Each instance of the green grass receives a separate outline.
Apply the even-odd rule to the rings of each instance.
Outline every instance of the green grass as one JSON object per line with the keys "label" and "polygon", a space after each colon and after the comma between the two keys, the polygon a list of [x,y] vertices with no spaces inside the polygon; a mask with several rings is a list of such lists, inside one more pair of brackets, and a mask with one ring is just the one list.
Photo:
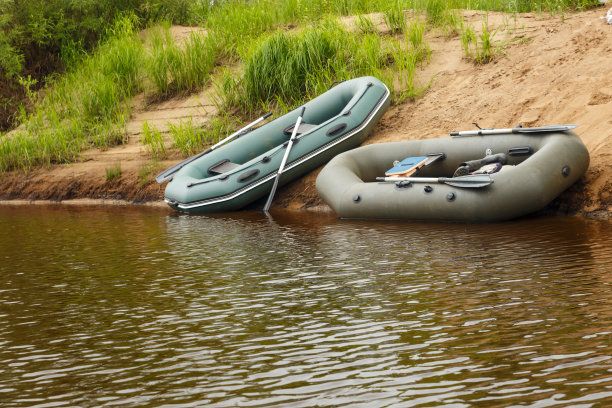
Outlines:
{"label": "green grass", "polygon": [[360,14],[356,18],[355,25],[359,33],[364,34],[374,34],[378,33],[376,26],[372,20],[369,16]]}
{"label": "green grass", "polygon": [[159,172],[159,163],[154,160],[153,162],[145,165],[139,168],[138,173],[138,184],[139,188],[143,188],[150,184],[154,182],[156,174]]}
{"label": "green grass", "polygon": [[205,146],[206,140],[204,132],[201,128],[194,126],[191,119],[186,120],[188,121],[182,121],[177,124],[167,123],[173,140],[174,146],[180,150],[182,154],[186,156],[195,154],[200,151]]}
{"label": "green grass", "polygon": [[174,142],[174,146],[180,150],[182,154],[186,156],[195,154],[203,150],[204,147],[214,145],[235,131],[238,127],[238,123],[229,116],[223,114],[212,118],[203,128],[193,124],[191,119],[174,124],[168,124]]}
{"label": "green grass", "polygon": [[478,64],[485,64],[493,60],[495,56],[502,53],[501,45],[496,44],[493,38],[499,29],[491,31],[488,24],[488,18],[484,17],[482,21],[482,31],[480,34],[476,34],[473,27],[468,24],[463,30],[461,34],[461,41],[465,56]]}
{"label": "green grass", "polygon": [[172,37],[169,26],[155,27],[150,35],[151,45],[146,60],[146,73],[153,86],[152,93],[162,100],[179,93],[190,92],[196,90],[206,83],[216,60],[218,48],[214,38],[198,32],[192,32],[188,40],[182,45],[177,44]]}
{"label": "green grass", "polygon": [[396,34],[404,32],[406,28],[407,21],[401,4],[399,1],[391,7],[385,11],[385,21],[390,30],[391,34]]}
{"label": "green grass", "polygon": [[418,65],[429,58],[430,50],[423,40],[424,24],[417,22],[404,26],[401,36],[382,39],[380,35],[370,33],[357,36],[343,28],[331,18],[314,27],[295,33],[288,33],[280,30],[263,38],[242,57],[245,62],[243,74],[235,79],[226,77],[216,85],[222,109],[236,109],[253,114],[267,109],[271,110],[298,105],[327,90],[334,81],[369,75],[378,77],[385,82],[392,92],[392,100],[395,104],[423,93],[418,85],[416,75]]}
{"label": "green grass", "polygon": [[115,180],[120,178],[122,173],[121,165],[122,164],[118,163],[117,164],[109,168],[105,169],[106,176],[106,180],[108,181]]}
{"label": "green grass", "polygon": [[[514,13],[531,11],[556,13],[587,8],[597,4],[597,0],[485,0],[476,2],[468,0],[231,0],[190,6],[185,0],[173,0],[174,8],[163,2],[155,3],[160,16],[171,16],[173,20],[202,22],[204,33],[195,33],[183,44],[175,44],[166,25],[153,29],[149,39],[142,40],[135,32],[142,23],[132,13],[117,18],[93,53],[85,53],[83,45],[76,40],[67,40],[61,56],[68,68],[65,74],[48,81],[47,90],[37,93],[33,79],[23,76],[21,81],[34,105],[33,110],[19,114],[20,129],[0,137],[0,171],[77,161],[83,149],[94,147],[105,149],[126,141],[125,127],[130,116],[133,96],[143,91],[156,100],[200,89],[210,81],[215,88],[220,109],[246,119],[271,109],[285,111],[327,90],[334,81],[365,75],[378,76],[391,89],[393,104],[421,96],[426,87],[417,78],[418,66],[428,61],[431,52],[424,39],[425,32],[432,27],[438,27],[450,33],[460,33],[465,54],[479,63],[491,61],[501,49],[485,21],[481,35],[476,35],[472,27],[465,27],[454,9],[470,8]],[[188,123],[171,130],[176,147],[184,154],[191,154],[231,132],[237,125],[227,117],[212,119],[206,129],[196,129]],[[392,37],[378,33],[367,12],[383,12]],[[149,140],[145,141],[154,157],[166,154],[153,129],[149,129]],[[349,32],[336,21],[337,15],[357,15],[356,33]],[[424,15],[426,19],[407,21],[406,14]],[[0,54],[7,46],[7,37],[0,42]],[[11,54],[5,52],[3,63],[8,66]],[[226,68],[242,62],[242,69]]]}
{"label": "green grass", "polygon": [[143,124],[142,129],[141,141],[148,151],[152,157],[156,160],[167,157],[167,153],[163,138],[163,136],[159,130],[153,126],[149,125],[146,120]]}
{"label": "green grass", "polygon": [[124,127],[131,113],[127,101],[140,89],[138,84],[139,66],[141,66],[142,46],[133,29],[133,22],[129,16],[117,21],[108,38],[100,47],[97,52],[83,59],[75,69],[56,79],[42,98],[38,100],[33,111],[27,115],[24,111],[21,116],[22,127],[9,136],[0,140],[0,171],[75,161],[84,147],[95,146],[104,149],[124,141],[125,135]]}

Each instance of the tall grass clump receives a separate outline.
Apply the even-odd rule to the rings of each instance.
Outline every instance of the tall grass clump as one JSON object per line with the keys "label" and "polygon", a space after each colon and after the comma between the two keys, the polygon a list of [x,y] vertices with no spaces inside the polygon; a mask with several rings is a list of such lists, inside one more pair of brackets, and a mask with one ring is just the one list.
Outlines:
{"label": "tall grass clump", "polygon": [[356,17],[355,23],[356,29],[362,34],[373,34],[378,33],[376,26],[372,20],[369,16],[360,14]]}
{"label": "tall grass clump", "polygon": [[288,33],[280,30],[261,39],[243,58],[245,62],[243,74],[235,78],[226,77],[221,81],[217,81],[215,88],[219,95],[221,109],[238,108],[247,115],[267,109],[278,109],[282,111],[312,98],[328,90],[333,82],[368,75],[379,77],[386,83],[392,93],[392,97],[401,95],[401,100],[419,93],[416,84],[416,66],[428,57],[429,49],[423,41],[422,33],[425,25],[417,23],[405,28],[405,34],[399,38],[389,40],[390,46],[377,34],[366,34],[357,36],[345,30],[334,20],[327,20],[315,26],[296,33]]}
{"label": "tall grass clump", "polygon": [[385,21],[390,30],[391,34],[396,34],[401,33],[405,31],[407,26],[406,17],[402,9],[401,4],[398,0],[394,5],[385,11]]}
{"label": "tall grass clump", "polygon": [[211,71],[216,62],[217,46],[213,39],[202,33],[192,32],[188,40],[182,45],[177,44],[172,37],[169,26],[164,27],[157,27],[152,30],[150,51],[147,56],[146,71],[149,78],[154,87],[153,93],[161,98],[167,98],[179,93],[192,91],[200,87],[209,79]]}
{"label": "tall grass clump", "polygon": [[174,124],[169,123],[168,126],[174,142],[174,146],[178,148],[184,156],[189,156],[201,151],[204,147],[214,145],[234,132],[237,127],[237,123],[227,115],[221,113],[221,115],[211,118],[207,124],[202,128],[193,124],[191,119]]}
{"label": "tall grass clump", "polygon": [[426,88],[419,87],[417,83],[417,69],[420,63],[427,59],[429,54],[425,52],[422,45],[417,50],[413,47],[409,39],[391,39],[387,45],[389,51],[389,55],[393,63],[387,70],[382,71],[381,78],[392,91],[391,96],[392,103],[398,104],[410,99],[414,99],[421,96]]}
{"label": "tall grass clump", "polygon": [[118,179],[121,177],[122,171],[121,165],[122,164],[118,163],[113,166],[105,169],[106,180],[109,181],[113,180]]}
{"label": "tall grass clump", "polygon": [[154,162],[144,165],[138,169],[138,184],[139,188],[143,188],[155,181],[155,176],[159,171],[159,163],[156,161],[152,161]]}
{"label": "tall grass clump", "polygon": [[461,35],[461,42],[466,58],[471,59],[478,64],[485,64],[493,60],[496,54],[502,53],[501,48],[495,44],[493,38],[499,29],[491,31],[488,24],[488,20],[485,16],[482,21],[482,31],[480,34],[476,34],[472,26],[468,25],[464,29]]}
{"label": "tall grass clump", "polygon": [[472,52],[472,45],[477,43],[477,37],[472,26],[469,24],[462,29],[462,32],[460,37],[463,50],[466,58],[471,59],[473,55]]}
{"label": "tall grass clump", "polygon": [[172,138],[174,147],[178,148],[184,156],[192,155],[200,151],[205,145],[205,135],[202,129],[193,125],[191,118],[186,121],[182,121],[177,124],[168,123],[169,130]]}
{"label": "tall grass clump", "polygon": [[426,30],[426,23],[416,19],[408,24],[405,28],[404,33],[405,38],[416,58],[418,62],[429,61],[431,55],[431,50],[424,38]]}
{"label": "tall grass clump", "polygon": [[279,98],[289,104],[298,103],[317,91],[321,77],[334,76],[333,69],[334,62],[344,57],[340,40],[337,34],[342,35],[341,30],[325,29],[321,30],[315,29],[294,35],[279,31],[264,39],[246,60],[242,85],[246,102],[250,112],[262,102],[267,103]]}
{"label": "tall grass clump", "polygon": [[167,154],[166,149],[163,138],[163,136],[159,130],[153,126],[149,125],[146,120],[143,124],[142,130],[141,141],[153,158],[157,160],[161,158],[165,158]]}

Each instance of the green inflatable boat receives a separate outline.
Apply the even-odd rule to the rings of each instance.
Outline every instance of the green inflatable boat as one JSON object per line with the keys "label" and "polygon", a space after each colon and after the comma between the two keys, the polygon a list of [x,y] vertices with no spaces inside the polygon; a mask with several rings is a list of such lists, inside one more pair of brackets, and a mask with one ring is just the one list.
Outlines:
{"label": "green inflatable boat", "polygon": [[[190,213],[231,211],[238,210],[270,193],[285,153],[289,148],[289,153],[277,183],[282,185],[324,164],[339,153],[357,147],[362,143],[389,106],[390,92],[382,82],[373,77],[362,77],[340,83],[328,91],[289,113],[253,130],[249,128],[267,118],[263,117],[225,140],[236,137],[231,143],[218,145],[171,168],[157,177],[158,182],[170,180],[165,189],[165,202],[176,210]],[[294,133],[297,118],[301,117],[300,111],[305,112]],[[293,136],[291,145],[288,139]]]}
{"label": "green inflatable boat", "polygon": [[542,209],[584,174],[589,164],[589,153],[579,137],[571,129],[577,125],[561,125],[534,128],[495,129],[451,133],[454,137],[368,145],[340,154],[326,165],[317,178],[316,185],[319,195],[340,217],[367,219],[396,219],[485,222],[513,219]]}

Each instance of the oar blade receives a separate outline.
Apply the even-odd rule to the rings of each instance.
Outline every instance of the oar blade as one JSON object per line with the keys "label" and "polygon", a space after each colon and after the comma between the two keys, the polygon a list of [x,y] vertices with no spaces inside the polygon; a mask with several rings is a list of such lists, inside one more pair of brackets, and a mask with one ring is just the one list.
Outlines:
{"label": "oar blade", "polygon": [[571,130],[579,126],[576,124],[569,124],[565,125],[552,125],[537,127],[530,127],[524,128],[520,127],[508,129],[481,129],[473,131],[462,131],[458,132],[456,131],[449,133],[453,137],[480,136],[491,135],[501,135],[509,133],[515,134],[518,133],[538,133],[559,132],[563,132]]}
{"label": "oar blade", "polygon": [[156,176],[155,180],[160,184],[169,179],[173,177],[173,175],[186,165],[208,153],[213,149],[207,148],[206,150],[179,163],[173,166]]}
{"label": "oar blade", "polygon": [[574,124],[568,124],[566,125],[552,125],[539,127],[525,128],[516,128],[513,130],[517,133],[527,133],[550,132],[562,132],[572,130],[580,125]]}
{"label": "oar blade", "polygon": [[485,187],[493,183],[494,181],[489,175],[484,174],[480,175],[469,175],[450,178],[439,178],[440,182],[454,187],[463,188],[480,188]]}
{"label": "oar blade", "polygon": [[175,165],[156,176],[156,179],[155,177],[156,182],[160,184],[168,180],[186,164],[188,164],[184,162],[182,162]]}

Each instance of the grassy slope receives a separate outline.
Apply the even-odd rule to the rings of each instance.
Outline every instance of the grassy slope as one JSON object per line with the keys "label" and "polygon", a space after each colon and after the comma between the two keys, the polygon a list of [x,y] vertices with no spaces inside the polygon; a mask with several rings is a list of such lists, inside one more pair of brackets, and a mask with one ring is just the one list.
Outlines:
{"label": "grassy slope", "polygon": [[[473,27],[465,25],[452,8],[466,6],[470,1],[412,0],[347,0],[339,2],[320,0],[252,0],[224,2],[215,7],[199,9],[193,20],[202,20],[207,34],[195,33],[182,45],[175,44],[168,31],[160,28],[151,30],[144,46],[134,31],[138,19],[132,13],[116,19],[105,40],[94,53],[78,60],[67,74],[55,81],[37,102],[32,113],[21,115],[22,128],[9,137],[0,137],[0,171],[77,161],[82,150],[94,146],[104,149],[125,142],[125,125],[130,116],[131,99],[140,92],[162,99],[201,88],[209,79],[216,64],[222,61],[242,61],[245,70],[235,77],[222,70],[214,79],[221,111],[236,110],[242,118],[255,117],[264,110],[283,111],[327,89],[331,82],[362,75],[379,76],[392,90],[395,104],[417,96],[424,90],[415,86],[415,70],[417,65],[429,57],[427,44],[422,42],[425,23],[417,18],[407,21],[405,10],[412,10],[412,16],[426,16],[428,27],[444,27],[447,31],[461,33],[465,52],[481,63],[493,59],[494,47],[485,22],[481,35],[475,36]],[[502,9],[514,12],[529,8],[541,9],[543,3],[554,11],[591,4],[597,0],[515,1],[489,1],[476,3],[481,7],[493,10]],[[177,134],[178,149],[190,154],[222,136],[219,131],[228,127],[217,124],[231,122],[221,117],[209,134],[191,130]],[[392,35],[382,39],[364,13],[381,10]],[[348,32],[337,25],[333,16],[358,13],[357,32]],[[155,157],[165,154],[159,137],[146,137],[151,152]],[[295,23],[307,28],[298,34],[288,34],[281,28]],[[146,136],[156,135],[154,128]]]}
{"label": "grassy slope", "polygon": [[[184,83],[189,84],[184,88],[178,87],[173,78],[181,78],[180,68],[189,64],[181,62],[181,54],[189,55],[188,47],[179,46],[168,40],[167,32],[162,29],[157,29],[151,39],[145,41],[149,48],[144,47],[132,31],[119,26],[116,30],[127,34],[130,41],[121,40],[122,44],[132,44],[133,53],[111,52],[110,61],[118,61],[129,60],[129,55],[138,54],[148,62],[160,60],[166,65],[165,79],[161,68],[160,80],[155,81],[155,64],[145,64],[151,67],[145,72],[138,72],[132,88],[130,80],[120,88],[129,90],[129,95],[124,94],[115,99],[114,105],[109,109],[95,104],[95,94],[90,96],[92,102],[83,104],[86,111],[93,112],[93,121],[84,120],[86,126],[82,127],[82,136],[57,144],[57,131],[41,139],[49,141],[64,153],[54,157],[51,149],[46,147],[40,150],[45,154],[40,163],[52,163],[79,159],[80,149],[96,145],[105,148],[113,143],[126,141],[125,132],[126,117],[130,114],[129,107],[134,105],[125,102],[128,98],[145,89],[148,101],[155,101],[191,89],[196,89],[207,81],[211,72],[220,98],[219,104],[225,109],[232,109],[245,117],[256,114],[264,105],[271,106],[280,111],[300,102],[296,99],[291,99],[291,95],[303,94],[302,89],[294,90],[282,87],[283,82],[293,84],[300,79],[275,78],[277,82],[269,86],[281,85],[272,98],[261,97],[262,93],[252,92],[255,96],[246,105],[244,95],[249,92],[249,66],[264,67],[265,63],[257,59],[275,58],[296,53],[296,49],[325,49],[331,54],[315,56],[314,65],[330,59],[337,59],[339,47],[334,41],[335,37],[341,39],[340,44],[350,44],[343,49],[349,49],[351,55],[358,55],[359,59],[342,58],[343,65],[330,66],[320,70],[319,78],[308,78],[307,93],[316,94],[320,87],[326,87],[332,77],[353,76],[357,74],[374,74],[385,79],[396,86],[396,103],[414,96],[414,89],[419,90],[418,84],[427,85],[428,79],[417,81],[413,73],[397,75],[403,71],[397,63],[402,50],[411,49],[415,51],[420,48],[420,52],[427,52],[427,43],[420,40],[413,40],[423,28],[423,17],[416,25],[414,20],[404,20],[404,25],[393,21],[395,8],[389,6],[386,13],[378,15],[361,15],[354,20],[352,27],[357,30],[351,34],[346,30],[339,30],[337,26],[321,24],[304,30],[275,31],[279,24],[289,24],[292,28],[295,21],[312,18],[313,15],[299,16],[289,8],[273,15],[257,13],[242,24],[240,30],[230,31],[224,34],[225,41],[216,41],[217,48],[205,43],[205,37],[199,36],[188,39],[189,43],[200,43],[199,49],[212,49],[215,57],[227,62],[243,60],[245,70],[233,76],[223,69],[208,70],[195,82],[189,80],[191,73],[185,76]],[[183,130],[179,129],[174,132],[177,141],[188,132],[194,133],[181,150],[185,155],[196,151],[204,145],[214,142],[214,138],[227,133],[236,123],[228,123],[228,118],[223,116],[212,122],[213,134],[206,136],[201,132],[193,131],[194,127],[181,124]],[[474,59],[479,38],[481,45],[486,38],[479,37],[482,33],[482,18],[473,21],[453,20],[456,16],[443,9],[441,18],[447,20],[444,24],[438,19],[439,28],[433,31],[449,33],[452,29],[464,34],[469,28],[475,33],[476,43],[462,43]],[[58,128],[68,135],[77,134],[79,130],[74,128],[73,121],[68,122],[57,117],[63,109],[58,107],[59,112],[28,124],[40,134],[45,134],[33,126],[55,122],[63,124]],[[225,13],[210,19],[208,29],[213,30],[217,27],[225,27],[220,31],[227,30],[227,21],[235,21],[239,11],[235,9],[228,9]],[[149,171],[143,164],[139,170],[137,190],[145,187],[156,170],[153,165],[148,165]],[[155,148],[155,141],[149,143],[149,152],[157,159],[163,159],[165,153],[159,148]],[[242,36],[244,38],[255,38],[254,47],[244,47],[234,40]],[[99,59],[102,52],[91,57],[92,65],[105,66]],[[97,119],[101,111],[110,113],[108,122]],[[149,198],[154,198],[162,190],[149,187]],[[80,112],[64,108],[70,118],[79,117]],[[268,74],[253,79],[252,84],[260,84],[263,78],[272,77]],[[85,74],[80,78],[88,77],[97,78],[93,71],[84,70]],[[113,90],[105,90],[101,85],[102,95],[115,95]],[[304,64],[303,72],[312,72],[312,65]],[[71,142],[77,147],[74,152],[65,153],[70,147]],[[384,31],[383,36],[371,32],[373,27],[379,31]],[[289,52],[282,52],[282,46],[294,48]],[[106,63],[111,67],[121,67],[121,63]],[[14,157],[31,157],[29,150],[25,155],[18,154]],[[113,46],[111,41],[100,48],[107,47],[112,50]],[[410,87],[400,81],[408,77]],[[289,60],[283,62],[291,66],[296,62]],[[433,19],[429,23],[428,29],[432,31]],[[111,81],[101,81],[107,87]],[[18,140],[13,136],[5,140]],[[420,60],[410,56],[415,63]],[[286,91],[285,97],[277,97]],[[354,41],[358,34],[360,41]],[[512,21],[512,16],[508,16],[508,21]],[[111,69],[111,77],[116,74]],[[289,70],[276,70],[283,73]],[[439,15],[435,9],[432,14]],[[80,97],[71,96],[78,101]],[[127,79],[131,78],[128,70]],[[171,157],[175,157],[174,153],[170,152]],[[405,55],[416,55],[411,52]],[[21,142],[24,147],[29,145]],[[201,64],[207,67],[211,64]]]}

